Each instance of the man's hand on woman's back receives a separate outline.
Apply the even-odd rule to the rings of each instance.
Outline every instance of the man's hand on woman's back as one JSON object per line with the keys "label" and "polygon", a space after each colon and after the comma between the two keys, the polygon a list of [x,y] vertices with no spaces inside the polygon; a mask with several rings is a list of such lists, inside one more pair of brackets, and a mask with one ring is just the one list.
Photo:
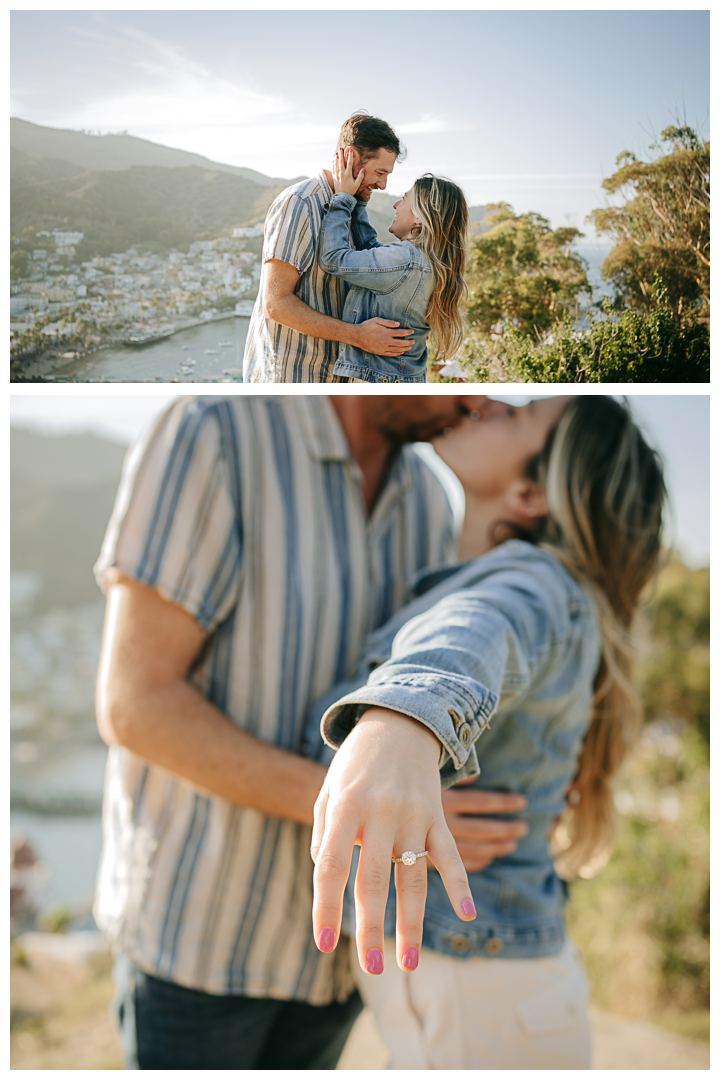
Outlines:
{"label": "man's hand on woman's back", "polygon": [[526,807],[526,800],[523,796],[465,788],[460,785],[443,791],[442,800],[446,821],[468,873],[480,871],[497,858],[515,850],[518,839],[527,834],[528,826],[523,820],[497,820],[481,815],[518,813]]}

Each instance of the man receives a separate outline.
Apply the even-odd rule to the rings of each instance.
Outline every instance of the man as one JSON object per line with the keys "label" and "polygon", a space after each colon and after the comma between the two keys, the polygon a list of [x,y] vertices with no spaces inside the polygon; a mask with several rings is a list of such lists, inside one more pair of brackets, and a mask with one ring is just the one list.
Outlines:
{"label": "man", "polygon": [[[346,289],[344,282],[319,268],[317,248],[323,214],[334,190],[331,170],[325,168],[315,177],[287,188],[273,203],[266,218],[261,281],[246,341],[243,370],[243,382],[348,382],[347,378],[333,375],[333,367],[338,355],[338,342],[344,342],[383,356],[400,356],[411,347],[406,339],[413,331],[400,329],[397,322],[376,318],[357,324],[341,322]],[[396,134],[384,120],[357,113],[342,126],[337,148],[353,152],[353,174],[365,168],[365,180],[355,197],[367,204],[374,189],[383,190],[402,149]]]}
{"label": "man", "polygon": [[[469,409],[482,414],[495,406],[484,397],[254,397],[181,399],[162,416],[129,456],[96,574],[109,595],[97,699],[99,729],[111,747],[106,784],[103,851],[96,904],[96,921],[110,933],[124,961],[118,966],[118,1007],[129,1068],[334,1068],[360,1004],[349,974],[347,942],[330,955],[320,954],[311,939],[312,865],[309,850],[313,807],[325,769],[302,753],[304,720],[309,704],[355,670],[364,636],[407,601],[409,581],[420,568],[452,558],[454,542],[448,503],[440,482],[406,443],[454,426]],[[491,822],[493,841],[508,842],[514,832],[505,823]],[[519,805],[467,807],[466,812],[519,809]]]}

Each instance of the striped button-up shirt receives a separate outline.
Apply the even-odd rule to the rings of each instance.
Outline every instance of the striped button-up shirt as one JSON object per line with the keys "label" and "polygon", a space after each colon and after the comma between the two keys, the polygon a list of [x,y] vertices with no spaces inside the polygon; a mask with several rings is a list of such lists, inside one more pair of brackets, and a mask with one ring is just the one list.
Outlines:
{"label": "striped button-up shirt", "polygon": [[345,377],[333,375],[333,367],[338,357],[339,343],[311,337],[267,318],[263,312],[263,301],[266,285],[267,260],[278,260],[292,264],[300,274],[295,293],[308,307],[341,321],[347,287],[341,279],[322,270],[318,261],[318,246],[323,215],[333,193],[322,171],[318,176],[291,186],[280,194],[269,209],[265,224],[262,274],[246,342],[243,366],[243,381],[265,383],[288,382],[348,382]]}
{"label": "striped button-up shirt", "polygon": [[[398,453],[370,518],[362,496],[362,477],[333,408],[327,397],[246,397],[182,399],[170,408],[128,455],[116,504],[96,571],[102,585],[111,566],[149,586],[190,613],[210,636],[190,677],[195,686],[242,729],[290,752],[302,752],[304,718],[310,703],[356,670],[365,636],[407,601],[416,571],[452,558],[454,539],[451,515],[443,487],[411,447]],[[104,807],[104,844],[96,901],[96,920],[141,968],[164,979],[212,993],[301,1000],[320,1005],[346,996],[350,987],[347,938],[330,956],[316,950],[311,931],[312,873],[309,826],[267,816],[216,797],[116,746],[109,754]]]}

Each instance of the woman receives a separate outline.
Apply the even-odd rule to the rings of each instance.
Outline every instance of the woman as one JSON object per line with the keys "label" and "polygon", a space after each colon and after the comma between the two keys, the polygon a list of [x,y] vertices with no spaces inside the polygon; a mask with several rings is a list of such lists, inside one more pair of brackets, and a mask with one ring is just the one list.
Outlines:
{"label": "woman", "polygon": [[[640,710],[631,682],[630,625],[642,591],[657,568],[665,492],[660,464],[632,420],[628,408],[605,396],[547,400],[492,420],[466,424],[435,447],[463,483],[468,504],[460,555],[473,561],[430,579],[428,590],[368,643],[368,684],[347,694],[324,714],[324,732],[339,748],[316,806],[313,850],[316,860],[315,934],[325,952],[338,928],[353,844],[361,847],[355,894],[360,988],[372,1006],[396,1068],[589,1068],[585,979],[561,918],[566,892],[554,869],[548,836],[572,791],[559,860],[565,877],[595,869],[609,856],[613,823],[611,779],[635,735]],[[514,851],[468,879],[442,815],[438,763],[443,784],[479,771],[481,786],[525,795],[527,832]],[[397,862],[386,935],[397,919],[397,968],[383,981],[372,977],[383,969],[383,920],[391,858]],[[424,912],[427,856],[443,877],[431,873]],[[418,969],[420,941],[429,946]]]}
{"label": "woman", "polygon": [[[352,174],[353,150],[337,151],[333,169],[334,195],[323,220],[319,249],[320,264],[325,271],[341,277],[351,285],[343,309],[343,321],[358,323],[375,316],[399,321],[402,328],[413,328],[412,349],[396,358],[376,356],[351,345],[342,345],[333,373],[368,382],[427,382],[427,336],[432,332],[438,356],[448,361],[458,352],[463,340],[463,321],[459,306],[466,290],[464,278],[468,221],[468,208],[462,191],[451,181],[426,174],[395,205],[396,217],[390,228],[398,243],[380,244],[368,218],[366,206],[353,198],[363,181],[364,169],[355,180]],[[351,228],[355,247],[350,245]]]}

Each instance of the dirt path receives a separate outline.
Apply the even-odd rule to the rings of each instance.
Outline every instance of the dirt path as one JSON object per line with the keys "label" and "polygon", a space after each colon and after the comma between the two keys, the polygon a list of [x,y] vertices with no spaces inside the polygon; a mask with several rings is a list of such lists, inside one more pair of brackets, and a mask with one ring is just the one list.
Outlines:
{"label": "dirt path", "polygon": [[[90,961],[70,963],[48,956],[32,954],[21,964],[13,964],[11,971],[11,1070],[53,1070],[122,1069],[122,1057],[118,1035],[107,1011],[113,995],[110,957],[103,956]],[[608,1070],[709,1070],[709,1045],[670,1034],[650,1024],[593,1011],[594,1055],[593,1068]],[[359,1017],[338,1066],[342,1070],[384,1070],[389,1058],[369,1012]]]}

